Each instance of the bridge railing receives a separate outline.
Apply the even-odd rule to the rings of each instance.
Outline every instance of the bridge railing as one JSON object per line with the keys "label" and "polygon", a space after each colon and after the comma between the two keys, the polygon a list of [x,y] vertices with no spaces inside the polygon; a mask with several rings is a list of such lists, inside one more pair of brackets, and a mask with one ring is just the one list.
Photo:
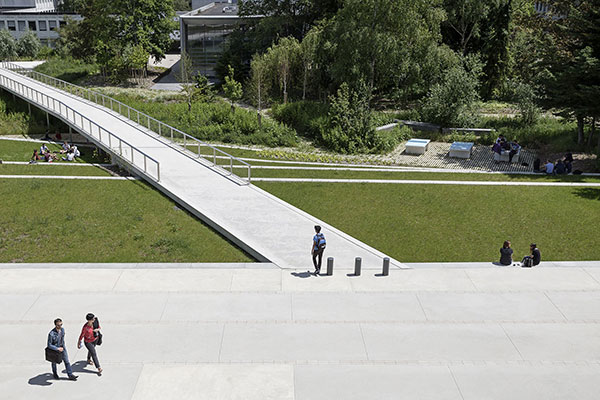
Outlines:
{"label": "bridge railing", "polygon": [[[176,149],[182,152],[191,151],[199,158],[207,159],[215,167],[223,168],[229,175],[237,175],[249,184],[251,180],[251,168],[250,164],[184,132],[152,117],[111,97],[90,89],[79,86],[20,66],[10,62],[1,62],[2,67],[29,77],[100,105],[107,107],[143,127],[170,141],[176,145]],[[238,175],[233,171],[237,170],[246,171],[246,174]],[[181,142],[174,141],[179,138]]]}
{"label": "bridge railing", "polygon": [[122,160],[130,164],[139,170],[144,172],[147,176],[156,181],[160,181],[160,163],[155,159],[147,154],[86,117],[61,101],[37,90],[29,87],[7,76],[0,75],[0,84],[6,89],[20,96],[41,108],[57,115],[69,122],[76,128],[90,136],[105,146],[113,152],[119,155]]}

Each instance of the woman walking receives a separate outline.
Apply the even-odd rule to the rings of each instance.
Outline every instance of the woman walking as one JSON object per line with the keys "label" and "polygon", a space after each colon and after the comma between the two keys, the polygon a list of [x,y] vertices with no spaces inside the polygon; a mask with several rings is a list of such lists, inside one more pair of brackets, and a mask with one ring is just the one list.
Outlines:
{"label": "woman walking", "polygon": [[98,371],[98,375],[101,376],[102,372],[102,368],[101,368],[97,357],[96,348],[98,337],[97,337],[100,330],[99,323],[97,328],[94,328],[94,322],[96,318],[93,313],[87,313],[86,318],[87,322],[83,325],[82,330],[78,342],[78,349],[81,348],[81,343],[83,338],[84,344],[88,351],[87,359],[90,365],[92,359],[94,364]]}

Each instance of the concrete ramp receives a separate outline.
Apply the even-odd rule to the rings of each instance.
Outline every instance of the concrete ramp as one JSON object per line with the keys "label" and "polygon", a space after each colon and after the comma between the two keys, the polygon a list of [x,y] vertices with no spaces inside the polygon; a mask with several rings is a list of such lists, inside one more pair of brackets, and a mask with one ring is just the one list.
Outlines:
{"label": "concrete ramp", "polygon": [[[362,257],[363,268],[374,269],[381,268],[383,259],[386,255],[337,229],[247,182],[233,175],[228,175],[225,170],[204,158],[182,150],[179,146],[139,124],[139,113],[135,121],[87,99],[73,94],[73,90],[64,90],[16,72],[3,63],[0,73],[0,84],[2,88],[24,99],[30,103],[64,121],[97,145],[109,152],[136,173],[260,261],[269,261],[283,268],[301,268],[312,269],[310,250],[314,224],[321,225],[328,242],[325,257],[335,257],[335,267],[346,268],[353,267],[355,257]],[[392,266],[403,268],[402,264],[392,258]]]}

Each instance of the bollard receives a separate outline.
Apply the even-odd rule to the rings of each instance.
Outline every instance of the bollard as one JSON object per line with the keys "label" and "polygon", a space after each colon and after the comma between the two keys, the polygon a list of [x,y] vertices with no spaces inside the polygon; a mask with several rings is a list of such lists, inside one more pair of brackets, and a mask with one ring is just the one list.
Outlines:
{"label": "bollard", "polygon": [[389,271],[390,259],[387,257],[386,256],[383,260],[383,269],[382,274],[383,276],[387,276],[389,275]]}
{"label": "bollard", "polygon": [[356,257],[355,260],[355,266],[354,275],[356,276],[360,276],[361,274],[362,259],[360,257]]}
{"label": "bollard", "polygon": [[333,274],[333,269],[334,259],[333,257],[329,257],[327,260],[327,276],[332,276]]}

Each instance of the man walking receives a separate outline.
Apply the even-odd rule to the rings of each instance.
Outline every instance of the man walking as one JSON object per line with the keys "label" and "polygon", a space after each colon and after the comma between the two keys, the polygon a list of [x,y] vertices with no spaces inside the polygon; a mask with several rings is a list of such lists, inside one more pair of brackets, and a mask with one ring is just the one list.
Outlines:
{"label": "man walking", "polygon": [[326,241],[323,233],[321,233],[321,227],[317,225],[314,228],[316,233],[313,239],[313,243],[311,249],[312,258],[315,269],[314,275],[318,275],[320,272],[322,261],[323,253],[326,246]]}
{"label": "man walking", "polygon": [[[63,360],[65,364],[66,371],[69,379],[75,381],[78,377],[73,374],[70,362],[69,362],[67,350],[65,346],[65,333],[62,320],[58,318],[54,320],[55,327],[49,332],[48,337],[48,341],[47,346],[52,350],[60,352]],[[59,378],[57,371],[57,364],[52,362],[52,369],[53,377],[58,380]]]}

